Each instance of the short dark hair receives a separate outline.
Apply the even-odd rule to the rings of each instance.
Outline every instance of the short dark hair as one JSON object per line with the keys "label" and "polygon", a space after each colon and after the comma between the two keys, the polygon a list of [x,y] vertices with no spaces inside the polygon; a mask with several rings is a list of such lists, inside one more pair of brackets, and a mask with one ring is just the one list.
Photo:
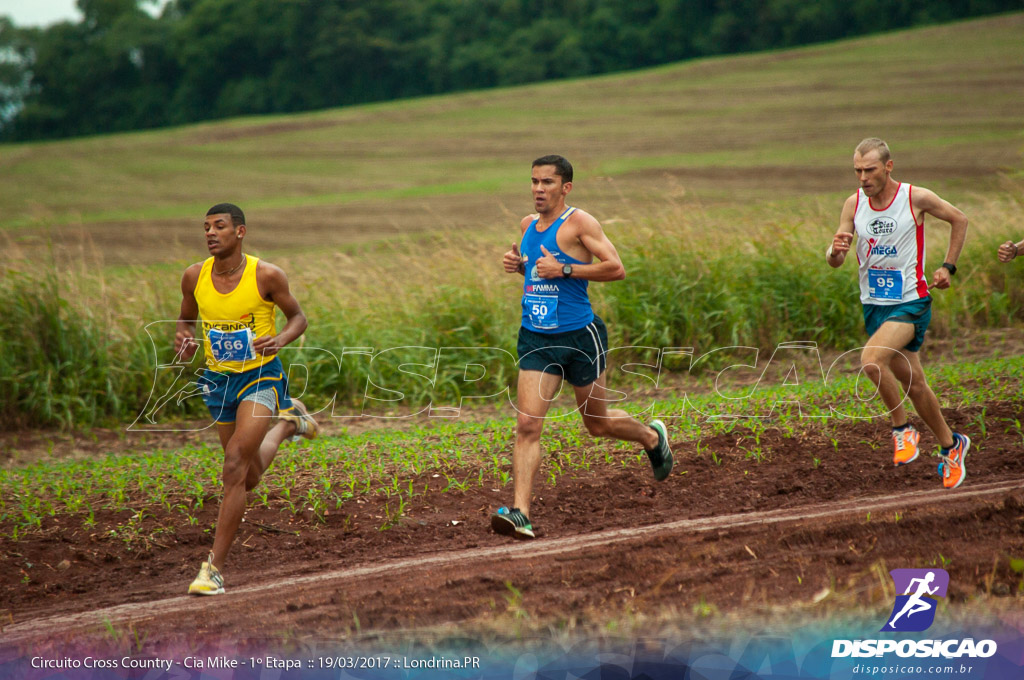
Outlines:
{"label": "short dark hair", "polygon": [[246,224],[243,211],[236,205],[229,203],[220,203],[211,207],[206,214],[208,216],[218,214],[229,214],[232,220],[234,226],[237,226]]}
{"label": "short dark hair", "polygon": [[556,168],[556,174],[562,178],[563,183],[569,182],[573,182],[573,168],[570,162],[562,156],[553,154],[541,157],[533,161],[532,167],[551,165]]}

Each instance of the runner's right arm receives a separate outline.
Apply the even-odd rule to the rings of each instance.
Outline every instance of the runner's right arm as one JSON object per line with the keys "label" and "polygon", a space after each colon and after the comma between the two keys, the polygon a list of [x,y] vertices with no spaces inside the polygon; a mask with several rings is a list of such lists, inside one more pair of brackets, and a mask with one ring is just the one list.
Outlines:
{"label": "runner's right arm", "polygon": [[832,242],[826,252],[826,261],[832,268],[839,268],[845,261],[846,255],[849,251],[854,237],[854,218],[857,202],[857,194],[853,194],[845,202],[842,210],[839,228],[833,237]]}
{"label": "runner's right arm", "polygon": [[[525,260],[519,251],[517,243],[513,243],[511,249],[504,254],[503,259],[503,268],[506,273],[516,273],[525,274]],[[521,238],[532,221],[535,216],[529,215],[521,220]]]}
{"label": "runner's right arm", "polygon": [[195,339],[195,329],[199,314],[198,304],[194,295],[194,290],[202,267],[202,263],[196,263],[187,268],[184,273],[181,281],[182,301],[179,315],[176,325],[175,341],[174,348],[176,360],[187,362],[191,360],[199,346]]}

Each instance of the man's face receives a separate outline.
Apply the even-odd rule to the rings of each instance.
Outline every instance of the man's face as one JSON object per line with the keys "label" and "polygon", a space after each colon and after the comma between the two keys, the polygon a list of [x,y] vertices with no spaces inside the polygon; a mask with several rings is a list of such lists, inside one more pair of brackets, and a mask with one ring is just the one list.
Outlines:
{"label": "man's face", "polygon": [[545,214],[556,208],[561,200],[571,189],[572,183],[563,183],[562,179],[556,172],[556,167],[552,165],[533,166],[532,173],[532,191],[535,204],[535,209],[538,213]]}
{"label": "man's face", "polygon": [[231,252],[236,246],[244,232],[244,225],[236,228],[230,215],[226,213],[220,213],[206,216],[203,225],[209,252],[215,256]]}
{"label": "man's face", "polygon": [[882,163],[878,150],[871,150],[863,155],[855,152],[854,159],[854,168],[861,188],[869,198],[876,196],[885,188],[893,167],[892,160]]}

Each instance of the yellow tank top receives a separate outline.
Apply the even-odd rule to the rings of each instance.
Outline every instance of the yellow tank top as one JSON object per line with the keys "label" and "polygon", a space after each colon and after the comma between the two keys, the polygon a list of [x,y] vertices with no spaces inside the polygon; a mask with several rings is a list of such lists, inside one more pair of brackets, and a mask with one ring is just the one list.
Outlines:
{"label": "yellow tank top", "polygon": [[246,255],[246,264],[240,281],[234,290],[227,294],[218,292],[212,281],[213,257],[208,258],[203,264],[194,292],[201,318],[207,368],[215,371],[237,373],[257,368],[272,360],[277,355],[259,356],[252,350],[251,341],[257,337],[276,334],[275,303],[263,299],[258,290],[256,273],[258,258]]}

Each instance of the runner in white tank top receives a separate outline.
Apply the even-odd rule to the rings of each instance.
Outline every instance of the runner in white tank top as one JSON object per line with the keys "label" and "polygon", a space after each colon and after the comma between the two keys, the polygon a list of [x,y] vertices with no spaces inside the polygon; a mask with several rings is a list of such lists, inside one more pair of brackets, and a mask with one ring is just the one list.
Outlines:
{"label": "runner in white tank top", "polygon": [[912,186],[901,182],[888,205],[877,209],[862,188],[858,189],[854,223],[857,236],[857,251],[862,304],[894,305],[928,297],[928,285],[924,273],[925,248],[924,241],[924,221],[917,222],[913,207]]}
{"label": "runner in white tank top", "polygon": [[[945,488],[959,487],[966,475],[965,459],[971,445],[968,436],[952,432],[942,414],[937,399],[927,383],[918,353],[931,317],[930,289],[948,289],[966,238],[968,220],[962,212],[927,189],[898,182],[891,177],[893,163],[887,144],[878,138],[863,139],[854,153],[854,168],[861,186],[844,204],[839,226],[826,253],[827,263],[835,269],[843,264],[856,234],[862,306],[869,339],[861,357],[863,371],[875,383],[891,417],[895,444],[894,465],[904,465],[918,458],[919,433],[909,423],[904,403],[908,396],[920,416],[938,440],[942,462],[939,466]],[[934,272],[930,287],[924,273],[925,261],[924,217],[926,213],[951,224],[950,242],[942,266]],[[901,384],[906,396],[899,394]]]}

